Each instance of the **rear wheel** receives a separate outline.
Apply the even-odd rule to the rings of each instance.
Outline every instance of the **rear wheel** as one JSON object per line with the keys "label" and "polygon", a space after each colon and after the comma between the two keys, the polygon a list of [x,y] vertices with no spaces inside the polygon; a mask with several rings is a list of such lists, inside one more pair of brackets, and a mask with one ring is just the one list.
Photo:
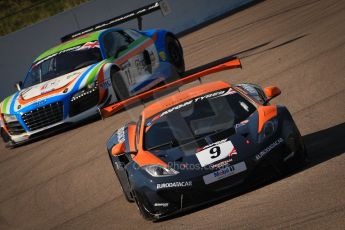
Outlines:
{"label": "rear wheel", "polygon": [[130,95],[127,87],[124,81],[122,76],[119,71],[114,68],[113,68],[110,75],[113,88],[119,98],[120,101],[127,99]]}
{"label": "rear wheel", "polygon": [[166,38],[166,42],[167,58],[170,63],[176,68],[176,72],[179,74],[182,74],[185,70],[185,64],[183,56],[183,51],[181,46],[179,42],[176,38],[171,35],[168,35]]}
{"label": "rear wheel", "polygon": [[287,173],[296,169],[303,167],[306,163],[307,155],[306,148],[302,139],[303,138],[298,135],[294,134],[295,135],[289,135],[286,141],[289,149],[292,155],[291,158],[286,159],[284,163],[284,167],[283,169],[285,173]]}

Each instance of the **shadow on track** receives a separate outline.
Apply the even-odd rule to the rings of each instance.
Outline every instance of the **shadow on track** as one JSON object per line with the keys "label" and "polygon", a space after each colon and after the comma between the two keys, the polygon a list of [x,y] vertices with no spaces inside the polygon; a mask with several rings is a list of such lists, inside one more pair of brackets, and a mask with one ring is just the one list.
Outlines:
{"label": "shadow on track", "polygon": [[[226,34],[231,34],[236,32],[240,30],[248,29],[248,27],[252,26],[259,23],[271,20],[274,20],[274,17],[291,12],[292,11],[297,10],[301,8],[315,4],[321,0],[311,2],[303,3],[299,5],[295,6],[293,6],[282,11],[262,18],[256,19],[256,20],[243,25],[240,25],[234,28],[232,28],[224,32],[216,34],[213,34],[210,36],[197,41],[194,43],[187,46],[185,47],[192,48],[196,48],[201,45],[200,44],[201,42],[205,42]],[[235,12],[231,12],[225,13],[223,17],[221,16],[199,25],[195,28],[191,28],[191,29],[184,32],[179,33],[177,37],[181,37],[189,33],[209,25],[213,23],[240,11],[241,11],[241,9],[239,9]],[[246,5],[241,8],[243,8],[242,10],[247,8],[255,5],[259,3],[264,2],[264,0],[259,0],[253,2],[247,6]]]}
{"label": "shadow on track", "polygon": [[[272,47],[267,48],[267,49],[254,53],[253,53],[246,55],[240,56],[241,60],[242,59],[252,56],[264,53],[271,50],[287,45],[296,41],[306,36],[308,36],[308,34],[304,34],[302,35],[301,35],[297,37],[281,43]],[[269,42],[268,43],[268,44],[272,42],[273,41]]]}
{"label": "shadow on track", "polygon": [[308,167],[312,167],[339,155],[343,154],[345,151],[345,143],[344,139],[345,135],[345,123],[343,123],[311,134],[309,134],[304,136],[303,138],[307,148],[309,162]]}

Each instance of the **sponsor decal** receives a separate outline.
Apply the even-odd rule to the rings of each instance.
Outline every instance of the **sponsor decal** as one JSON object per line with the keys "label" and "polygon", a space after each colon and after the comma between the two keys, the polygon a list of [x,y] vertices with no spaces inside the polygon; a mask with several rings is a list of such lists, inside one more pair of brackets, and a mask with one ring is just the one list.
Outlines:
{"label": "sponsor decal", "polygon": [[192,104],[193,101],[191,100],[192,101],[188,101],[173,107],[168,110],[164,111],[160,116],[160,117],[164,117],[163,116],[168,114],[174,111],[187,106]]}
{"label": "sponsor decal", "polygon": [[169,203],[154,203],[154,206],[157,207],[168,207],[169,205]]}
{"label": "sponsor decal", "polygon": [[157,184],[157,189],[173,188],[184,187],[191,187],[192,185],[192,181],[186,181],[182,182],[177,182],[165,183]]}
{"label": "sponsor decal", "polygon": [[39,100],[41,101],[37,101],[34,103],[35,107],[39,107],[44,106],[47,102],[47,100]]}
{"label": "sponsor decal", "polygon": [[229,95],[232,95],[237,93],[234,89],[230,88],[229,89],[228,91],[224,93],[219,96],[215,96],[217,97],[221,97]]}
{"label": "sponsor decal", "polygon": [[228,160],[223,161],[219,163],[210,165],[210,168],[213,169],[218,168],[222,168],[226,166],[233,161],[232,159],[228,159]]}
{"label": "sponsor decal", "polygon": [[82,49],[86,49],[95,48],[99,48],[99,44],[98,41],[93,41],[95,42],[87,42],[81,47],[79,48]]}
{"label": "sponsor decal", "polygon": [[164,51],[161,51],[160,53],[159,51],[159,55],[162,60],[162,61],[166,61],[166,55]]}
{"label": "sponsor decal", "polygon": [[41,92],[41,96],[42,95],[54,90],[55,89],[54,86],[55,85],[59,82],[53,81],[51,82],[46,83],[40,88]]}
{"label": "sponsor decal", "polygon": [[78,46],[72,47],[58,52],[48,56],[41,60],[33,64],[32,68],[33,68],[45,61],[51,58],[60,54],[65,53],[67,52],[76,50],[80,48],[81,47],[79,44]]}
{"label": "sponsor decal", "polygon": [[226,175],[235,170],[234,167],[235,166],[232,166],[228,167],[224,169],[222,169],[213,173],[213,176],[216,177],[221,177]]}
{"label": "sponsor decal", "polygon": [[125,142],[125,127],[120,127],[122,128],[118,129],[116,134],[117,134],[118,143],[122,143]]}
{"label": "sponsor decal", "polygon": [[279,138],[279,139],[275,141],[259,153],[255,156],[255,160],[258,161],[273,149],[278,146],[278,145],[284,141],[283,138]]}
{"label": "sponsor decal", "polygon": [[247,170],[245,162],[241,162],[236,164],[235,164],[225,168],[223,168],[217,171],[207,175],[203,176],[203,177],[205,184],[209,184],[223,179],[234,175],[240,173]]}
{"label": "sponsor decal", "polygon": [[193,102],[195,103],[199,101],[201,101],[205,99],[212,98],[219,96],[227,92],[225,91],[219,91],[215,92],[208,94],[195,98],[192,100],[187,101],[183,103],[173,107],[167,110],[162,113],[161,113],[160,117],[164,117],[163,116],[168,114],[174,111],[185,107],[192,104]]}
{"label": "sponsor decal", "polygon": [[99,87],[103,89],[107,89],[107,88],[111,87],[111,81],[112,80],[108,79],[107,80],[99,84]]}
{"label": "sponsor decal", "polygon": [[203,150],[211,147],[217,145],[221,144],[227,141],[227,139],[223,139],[223,140],[218,141],[208,145],[204,146],[201,150]]}
{"label": "sponsor decal", "polygon": [[216,91],[218,92],[214,92],[200,97],[194,99],[194,103],[195,102],[201,101],[205,99],[217,97],[224,94],[225,93],[227,92],[225,91]]}

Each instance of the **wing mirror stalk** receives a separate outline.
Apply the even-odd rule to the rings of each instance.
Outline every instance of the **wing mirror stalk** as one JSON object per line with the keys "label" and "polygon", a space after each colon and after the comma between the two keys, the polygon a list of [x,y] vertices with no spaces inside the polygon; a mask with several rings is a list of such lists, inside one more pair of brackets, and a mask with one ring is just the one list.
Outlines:
{"label": "wing mirror stalk", "polygon": [[22,85],[23,85],[22,81],[20,81],[16,83],[15,86],[18,91],[21,91],[22,89]]}

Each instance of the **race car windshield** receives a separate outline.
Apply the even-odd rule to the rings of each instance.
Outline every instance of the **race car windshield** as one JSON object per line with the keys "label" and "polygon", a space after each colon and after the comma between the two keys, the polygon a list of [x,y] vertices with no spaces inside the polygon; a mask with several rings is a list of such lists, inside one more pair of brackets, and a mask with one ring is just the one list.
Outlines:
{"label": "race car windshield", "polygon": [[204,98],[199,97],[183,103],[167,110],[146,120],[145,122],[144,145],[144,149],[148,150],[163,149],[168,149],[197,140],[213,133],[233,128],[235,124],[247,119],[249,115],[255,111],[255,107],[238,93],[231,89],[228,92],[214,97]]}
{"label": "race car windshield", "polygon": [[35,63],[31,66],[30,70],[23,84],[23,87],[26,88],[31,86],[60,76],[76,70],[90,65],[98,62],[102,60],[101,53],[97,41],[93,42],[89,42],[79,46],[73,47],[69,49],[61,51]]}

